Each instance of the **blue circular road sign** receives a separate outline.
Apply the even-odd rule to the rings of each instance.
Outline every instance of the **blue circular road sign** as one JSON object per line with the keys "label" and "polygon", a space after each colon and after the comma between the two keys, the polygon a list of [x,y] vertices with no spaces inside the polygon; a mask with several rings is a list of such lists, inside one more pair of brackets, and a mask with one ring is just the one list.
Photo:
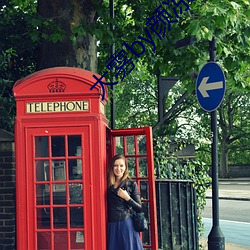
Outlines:
{"label": "blue circular road sign", "polygon": [[210,63],[205,64],[201,70],[197,78],[196,85],[196,94],[198,101],[200,105],[204,110],[209,112],[213,111],[218,108],[222,101],[224,97],[226,84],[225,83],[225,77],[223,72],[221,68],[217,63],[213,62],[208,62]]}

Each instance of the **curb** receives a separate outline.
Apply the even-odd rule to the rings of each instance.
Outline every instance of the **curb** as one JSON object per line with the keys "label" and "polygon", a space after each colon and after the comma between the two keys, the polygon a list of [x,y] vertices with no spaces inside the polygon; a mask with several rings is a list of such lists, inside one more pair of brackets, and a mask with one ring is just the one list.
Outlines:
{"label": "curb", "polygon": [[243,178],[233,178],[223,179],[219,179],[218,182],[250,182],[250,178],[246,177],[241,177]]}
{"label": "curb", "polygon": [[[246,201],[250,201],[250,198],[246,198],[236,197],[219,197],[219,200],[235,200]],[[206,196],[206,199],[212,199],[212,196]]]}

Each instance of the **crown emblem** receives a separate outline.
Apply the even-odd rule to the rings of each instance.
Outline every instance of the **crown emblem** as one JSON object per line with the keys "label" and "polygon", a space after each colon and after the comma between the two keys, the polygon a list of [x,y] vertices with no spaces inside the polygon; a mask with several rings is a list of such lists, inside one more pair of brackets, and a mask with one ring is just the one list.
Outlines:
{"label": "crown emblem", "polygon": [[59,82],[56,78],[56,81],[54,81],[50,83],[49,83],[47,87],[48,87],[50,93],[64,92],[65,88],[66,88],[66,84],[60,81]]}

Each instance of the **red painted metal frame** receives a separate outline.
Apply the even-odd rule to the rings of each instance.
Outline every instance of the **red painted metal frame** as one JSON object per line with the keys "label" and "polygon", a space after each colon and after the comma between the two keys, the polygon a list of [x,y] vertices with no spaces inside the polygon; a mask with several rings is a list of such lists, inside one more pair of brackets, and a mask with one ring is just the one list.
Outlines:
{"label": "red painted metal frame", "polygon": [[[52,237],[54,232],[66,232],[68,238],[67,242],[71,242],[71,232],[84,231],[84,236],[86,239],[84,243],[87,246],[89,245],[89,239],[93,233],[93,215],[91,216],[92,205],[91,198],[91,191],[90,187],[91,179],[90,171],[85,167],[88,165],[90,157],[89,148],[87,147],[89,140],[89,129],[86,125],[82,127],[69,127],[68,133],[65,133],[65,128],[27,128],[27,146],[29,154],[27,164],[27,166],[30,171],[27,172],[28,178],[27,186],[29,201],[27,205],[30,222],[30,229],[34,234],[30,233],[30,236],[34,235],[34,237],[30,237],[28,244],[28,249],[36,249],[37,236],[36,232],[47,232],[51,233],[51,249],[56,250],[54,247],[54,238]],[[69,180],[68,177],[67,165],[68,159],[82,159],[83,173],[84,178],[82,182],[83,186],[83,197],[84,201],[82,206],[84,210],[84,221],[87,226],[88,230],[84,230],[85,225],[81,228],[73,228],[68,225],[70,225],[69,218],[70,218],[69,209],[67,209],[67,228],[53,229],[53,213],[51,213],[50,222],[50,229],[38,229],[36,221],[37,215],[36,208],[45,208],[52,209],[52,190],[50,187],[50,205],[45,206],[36,204],[36,184],[45,184],[44,181],[36,181],[35,170],[35,160],[52,160],[51,155],[50,139],[49,144],[50,156],[45,158],[35,158],[34,136],[65,136],[66,142],[68,135],[81,135],[82,141],[82,152],[84,152],[81,157],[63,156],[56,158],[64,158],[66,163],[66,181],[55,182],[58,184],[66,184],[66,197],[69,197],[68,183],[80,183],[79,181]],[[64,207],[68,208],[78,207],[81,205],[69,205],[69,201],[67,201]],[[65,144],[65,152],[67,152],[67,142]],[[48,184],[52,183],[52,179],[46,182]],[[63,207],[60,205],[53,205],[53,207]],[[52,170],[50,167],[50,176],[52,177]],[[67,250],[71,249],[69,244]],[[92,247],[92,242],[89,248],[90,250]],[[36,231],[34,233],[33,227]],[[85,249],[88,249],[86,246]]]}
{"label": "red painted metal frame", "polygon": [[[85,184],[85,189],[89,190],[89,197],[84,197],[88,202],[87,214],[84,216],[85,220],[85,229],[86,235],[85,250],[106,250],[106,172],[107,153],[106,146],[106,131],[108,122],[100,106],[106,107],[107,99],[102,101],[102,90],[98,84],[93,90],[89,90],[95,83],[92,72],[76,68],[62,67],[48,69],[42,70],[16,82],[13,90],[16,101],[17,112],[15,124],[15,142],[16,164],[16,238],[17,250],[36,250],[35,225],[35,215],[34,180],[33,169],[34,153],[32,148],[34,136],[47,135],[47,131],[52,131],[51,135],[61,134],[62,135],[75,134],[76,131],[80,131],[84,137],[84,147],[87,147],[89,156],[84,160],[86,164],[85,175],[88,171],[89,179],[88,184]],[[80,112],[26,113],[26,107],[27,102],[51,102],[56,101],[61,102],[62,101],[85,100],[89,102],[89,111]],[[64,92],[49,92],[48,88],[48,84],[56,80],[64,82],[67,86]]]}
{"label": "red painted metal frame", "polygon": [[[136,177],[135,179],[139,185],[140,180],[148,180],[149,184],[149,200],[144,202],[149,202],[150,210],[150,221],[149,225],[151,232],[151,245],[145,245],[144,248],[146,249],[148,248],[154,250],[158,250],[158,240],[157,225],[156,202],[155,184],[154,171],[153,151],[152,134],[152,127],[143,127],[141,128],[133,128],[125,129],[109,130],[108,134],[110,138],[111,149],[111,153],[109,156],[109,161],[116,153],[116,145],[115,138],[122,136],[124,141],[126,136],[130,136],[145,135],[146,137],[146,155],[137,155],[138,151],[138,145],[135,140],[135,155],[127,155],[126,143],[124,143],[124,153],[125,157],[129,158],[134,156],[138,162],[138,157],[147,157],[148,163],[148,177],[139,177],[139,170],[140,169],[136,168]],[[139,166],[137,161],[136,166]]]}
{"label": "red painted metal frame", "polygon": [[[95,81],[91,72],[80,69],[64,67],[60,67],[43,70],[35,73],[17,82],[14,87],[13,90],[16,101],[17,112],[15,126],[16,176],[16,210],[17,250],[36,250],[36,243],[35,192],[34,188],[36,184],[34,177],[34,136],[47,135],[65,135],[74,134],[79,131],[84,138],[84,148],[88,147],[88,158],[84,159],[86,166],[85,172],[89,177],[84,189],[89,191],[85,195],[90,197],[84,197],[88,202],[87,214],[84,216],[85,220],[85,229],[86,235],[85,250],[106,250],[106,226],[107,222],[106,201],[106,191],[107,185],[106,180],[107,158],[107,154],[114,155],[115,147],[115,142],[111,138],[111,145],[106,145],[107,134],[113,138],[116,136],[129,136],[146,135],[147,142],[146,147],[148,163],[149,199],[150,208],[151,250],[158,250],[158,245],[155,195],[152,136],[152,131],[151,127],[116,130],[108,131],[107,126],[108,122],[101,107],[105,107],[107,103],[107,99],[101,100],[102,96],[102,90],[99,84],[92,90],[89,88],[94,85]],[[26,113],[26,106],[28,102],[53,102],[76,101],[79,100],[86,100],[89,104],[89,110],[82,112]],[[48,91],[48,83],[59,81],[66,83],[65,92],[54,92],[52,93]],[[145,178],[138,177],[139,173],[137,169],[137,178],[138,183]]]}

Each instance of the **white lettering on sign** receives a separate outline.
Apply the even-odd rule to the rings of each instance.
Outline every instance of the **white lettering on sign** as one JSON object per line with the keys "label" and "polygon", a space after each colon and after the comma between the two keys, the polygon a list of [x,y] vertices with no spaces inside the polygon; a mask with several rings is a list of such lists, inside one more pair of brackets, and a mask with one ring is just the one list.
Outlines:
{"label": "white lettering on sign", "polygon": [[61,112],[73,112],[88,111],[89,109],[89,103],[88,101],[84,101],[80,100],[82,101],[74,101],[54,102],[30,102],[26,103],[26,112],[29,113],[42,113]]}

